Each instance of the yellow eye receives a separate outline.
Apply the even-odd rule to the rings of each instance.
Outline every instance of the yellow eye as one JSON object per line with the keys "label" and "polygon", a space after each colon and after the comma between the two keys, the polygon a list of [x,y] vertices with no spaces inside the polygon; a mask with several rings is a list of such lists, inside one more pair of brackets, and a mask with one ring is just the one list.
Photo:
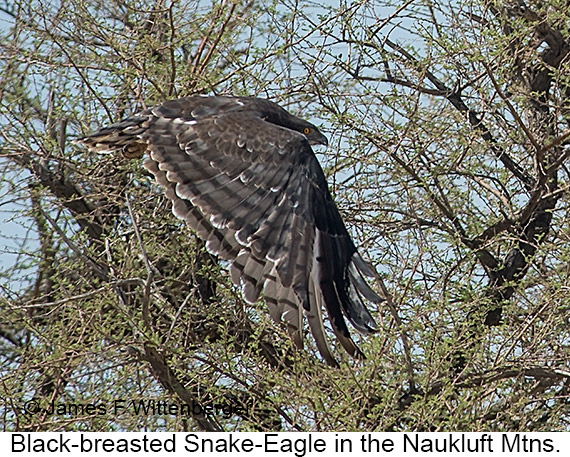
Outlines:
{"label": "yellow eye", "polygon": [[306,127],[305,127],[303,131],[304,134],[307,135],[310,133],[310,128]]}

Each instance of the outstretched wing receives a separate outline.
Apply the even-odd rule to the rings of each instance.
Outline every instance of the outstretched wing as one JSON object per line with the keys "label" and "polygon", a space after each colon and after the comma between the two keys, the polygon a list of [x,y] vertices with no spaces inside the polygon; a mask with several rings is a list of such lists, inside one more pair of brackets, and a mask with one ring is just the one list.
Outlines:
{"label": "outstretched wing", "polygon": [[361,332],[369,333],[377,328],[363,301],[381,302],[380,298],[368,285],[364,277],[373,274],[359,256],[328,190],[325,178],[306,137],[300,133],[263,120],[256,112],[211,109],[195,106],[185,111],[165,104],[119,123],[89,137],[93,147],[121,148],[130,155],[148,148],[149,155],[144,165],[166,189],[166,196],[173,201],[173,213],[187,222],[205,242],[208,250],[229,261],[232,280],[241,287],[244,298],[249,302],[257,302],[262,292],[273,320],[285,322],[295,345],[302,347],[302,315],[306,315],[320,353],[329,364],[336,365],[326,337],[321,310],[326,308],[333,330],[343,347],[354,357],[361,354],[350,336],[345,317]]}

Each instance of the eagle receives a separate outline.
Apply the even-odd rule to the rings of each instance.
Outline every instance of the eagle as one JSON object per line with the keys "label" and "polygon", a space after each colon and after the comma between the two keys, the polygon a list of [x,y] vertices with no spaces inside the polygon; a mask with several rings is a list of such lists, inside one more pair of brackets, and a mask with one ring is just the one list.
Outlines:
{"label": "eagle", "polygon": [[380,304],[384,299],[373,290],[365,278],[377,277],[374,271],[359,255],[329,191],[324,173],[312,149],[313,145],[328,145],[328,140],[316,126],[293,115],[270,100],[252,97],[208,96],[191,96],[168,101],[144,110],[78,140],[92,151],[119,151],[125,158],[138,158],[146,154],[144,166],[164,189],[175,216],[185,221],[205,243],[206,249],[228,263],[232,281],[239,287],[246,302],[255,304],[262,296],[274,321],[284,323],[297,348],[303,348],[303,316],[305,316],[319,352],[328,365],[338,366],[325,331],[323,312],[326,308],[331,328],[342,347],[353,357],[364,357],[350,334],[346,319],[360,332],[368,335],[379,329],[367,306],[367,302]]}

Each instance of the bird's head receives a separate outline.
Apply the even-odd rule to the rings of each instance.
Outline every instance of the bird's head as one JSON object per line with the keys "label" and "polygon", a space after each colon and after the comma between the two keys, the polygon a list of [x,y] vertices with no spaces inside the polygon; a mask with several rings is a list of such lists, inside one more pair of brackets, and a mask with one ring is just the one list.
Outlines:
{"label": "bird's head", "polygon": [[258,105],[262,104],[264,108],[259,110],[265,120],[274,124],[302,133],[307,139],[310,145],[316,145],[318,144],[328,146],[328,139],[319,130],[316,126],[300,118],[293,115],[275,103],[264,99],[255,99],[255,103]]}
{"label": "bird's head", "polygon": [[327,137],[320,132],[317,127],[307,122],[302,126],[301,132],[305,135],[311,145],[315,145],[320,144],[328,147],[328,141]]}

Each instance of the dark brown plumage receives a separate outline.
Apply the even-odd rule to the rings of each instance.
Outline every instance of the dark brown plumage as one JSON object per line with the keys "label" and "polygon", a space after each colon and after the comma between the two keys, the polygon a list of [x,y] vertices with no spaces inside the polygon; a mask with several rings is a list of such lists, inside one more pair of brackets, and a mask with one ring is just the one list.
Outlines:
{"label": "dark brown plumage", "polygon": [[267,100],[249,97],[188,97],[166,102],[111,125],[77,141],[96,151],[119,150],[128,158],[138,157],[148,151],[144,165],[165,189],[167,197],[172,200],[174,214],[185,221],[204,240],[209,251],[228,261],[233,282],[240,286],[244,297],[249,302],[256,302],[262,292],[272,317],[276,322],[284,321],[295,344],[302,348],[302,314],[306,316],[320,353],[329,364],[337,365],[326,338],[321,311],[326,308],[334,332],[342,346],[354,357],[362,354],[350,336],[345,317],[362,333],[372,333],[377,327],[365,304],[365,300],[377,303],[383,301],[369,286],[363,276],[372,277],[373,273],[358,254],[328,190],[324,174],[311,148],[311,144],[327,144],[327,140],[315,126],[292,115],[274,103]]}

